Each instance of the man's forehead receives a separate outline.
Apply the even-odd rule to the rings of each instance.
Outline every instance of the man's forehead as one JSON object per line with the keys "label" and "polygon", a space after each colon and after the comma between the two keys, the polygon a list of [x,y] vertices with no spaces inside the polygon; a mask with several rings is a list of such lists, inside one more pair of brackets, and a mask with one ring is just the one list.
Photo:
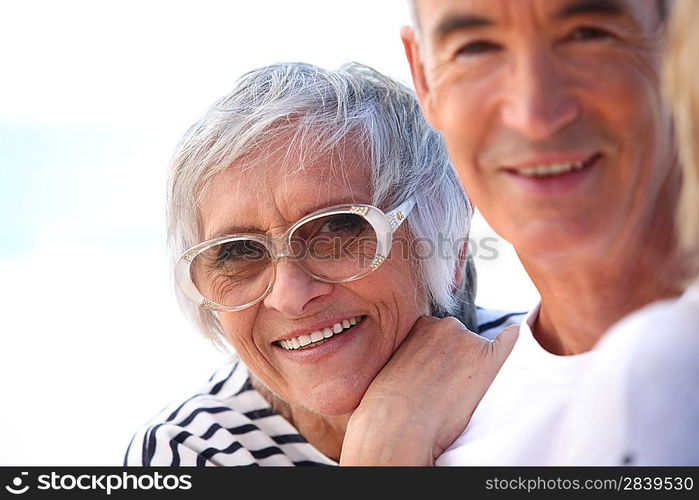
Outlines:
{"label": "man's forehead", "polygon": [[585,14],[598,14],[612,16],[627,16],[645,20],[650,16],[656,19],[664,10],[665,1],[661,0],[414,0],[416,22],[421,30],[431,37],[440,36],[444,31],[444,25],[458,20],[460,25],[467,28],[501,24],[505,20],[519,20],[523,12],[530,13],[539,18],[554,21],[567,17]]}

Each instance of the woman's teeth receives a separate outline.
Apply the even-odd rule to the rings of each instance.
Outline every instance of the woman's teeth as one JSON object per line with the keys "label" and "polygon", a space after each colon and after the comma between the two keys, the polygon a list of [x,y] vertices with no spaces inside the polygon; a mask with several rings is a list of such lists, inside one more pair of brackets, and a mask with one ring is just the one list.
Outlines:
{"label": "woman's teeth", "polygon": [[362,320],[363,316],[356,316],[341,321],[332,325],[308,334],[289,339],[278,341],[278,345],[287,350],[294,350],[313,345],[316,343],[323,341],[352,327]]}

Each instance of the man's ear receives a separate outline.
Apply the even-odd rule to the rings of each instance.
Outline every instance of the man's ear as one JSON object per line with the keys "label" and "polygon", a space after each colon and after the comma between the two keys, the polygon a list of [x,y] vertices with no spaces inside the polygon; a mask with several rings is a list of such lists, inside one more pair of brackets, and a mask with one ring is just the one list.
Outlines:
{"label": "man's ear", "polygon": [[435,122],[435,115],[433,111],[430,99],[431,96],[427,82],[424,65],[422,57],[419,37],[414,28],[407,26],[403,26],[400,32],[406,56],[409,64],[416,93],[424,114],[428,121],[436,128],[439,128]]}

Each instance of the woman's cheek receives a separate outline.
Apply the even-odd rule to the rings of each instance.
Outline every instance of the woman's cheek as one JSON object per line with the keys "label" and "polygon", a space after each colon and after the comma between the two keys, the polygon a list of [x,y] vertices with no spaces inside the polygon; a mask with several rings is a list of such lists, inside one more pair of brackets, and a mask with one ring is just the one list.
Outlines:
{"label": "woman's cheek", "polygon": [[253,353],[253,349],[257,351],[253,334],[256,314],[251,316],[250,311],[246,310],[238,312],[228,312],[220,313],[219,320],[223,328],[227,338],[238,354],[248,356]]}

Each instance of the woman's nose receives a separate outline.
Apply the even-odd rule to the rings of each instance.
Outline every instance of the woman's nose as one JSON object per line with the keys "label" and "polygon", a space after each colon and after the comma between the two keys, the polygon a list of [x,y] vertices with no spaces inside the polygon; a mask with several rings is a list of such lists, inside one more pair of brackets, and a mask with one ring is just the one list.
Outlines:
{"label": "woman's nose", "polygon": [[263,303],[266,307],[276,310],[287,317],[296,317],[301,316],[306,312],[306,306],[315,299],[331,293],[335,284],[316,280],[307,274],[294,263],[285,258],[277,262],[275,279],[272,290],[265,298]]}

